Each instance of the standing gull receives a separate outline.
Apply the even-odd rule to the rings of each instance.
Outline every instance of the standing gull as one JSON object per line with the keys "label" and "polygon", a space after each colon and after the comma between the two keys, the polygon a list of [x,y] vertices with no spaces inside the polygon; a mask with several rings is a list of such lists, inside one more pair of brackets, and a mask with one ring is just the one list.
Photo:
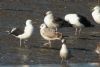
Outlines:
{"label": "standing gull", "polygon": [[40,33],[41,35],[44,39],[49,41],[50,42],[43,44],[46,45],[48,44],[51,48],[51,40],[60,40],[62,37],[62,33],[58,32],[57,33],[54,29],[50,28],[47,27],[46,24],[41,24],[40,27]]}
{"label": "standing gull", "polygon": [[20,48],[21,46],[21,40],[24,39],[22,40],[27,39],[32,35],[34,28],[32,24],[32,20],[28,19],[27,21],[26,19],[26,25],[24,29],[24,30],[17,28],[13,28],[10,33],[11,34],[15,36],[15,37],[20,39]]}
{"label": "standing gull", "polygon": [[55,17],[52,12],[53,11],[48,11],[47,10],[46,15],[44,18],[44,22],[47,26],[47,27],[51,28],[56,29],[57,32],[57,28],[66,27],[72,27],[72,25],[63,19],[58,17]]}
{"label": "standing gull", "polygon": [[95,6],[93,9],[92,16],[94,20],[97,24],[100,24],[100,6]]}
{"label": "standing gull", "polygon": [[62,45],[60,51],[60,56],[62,60],[61,61],[61,65],[63,61],[66,60],[67,56],[68,58],[68,51],[67,47],[65,43],[65,39],[62,39]]}
{"label": "standing gull", "polygon": [[65,15],[65,20],[69,22],[69,23],[73,25],[73,27],[75,27],[76,28],[75,33],[75,35],[80,34],[81,30],[81,28],[86,27],[94,27],[93,23],[92,25],[91,23],[87,18],[81,15],[77,14],[69,14]]}

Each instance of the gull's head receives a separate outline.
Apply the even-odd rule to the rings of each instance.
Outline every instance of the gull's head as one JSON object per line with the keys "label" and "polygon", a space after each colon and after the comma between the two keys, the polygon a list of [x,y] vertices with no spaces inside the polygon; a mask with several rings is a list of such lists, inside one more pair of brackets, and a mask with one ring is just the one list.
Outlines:
{"label": "gull's head", "polygon": [[45,25],[44,23],[40,25],[41,30],[42,28],[46,28],[46,23]]}
{"label": "gull's head", "polygon": [[32,24],[32,20],[28,19],[27,21],[26,19],[26,25],[28,25]]}
{"label": "gull's head", "polygon": [[66,40],[64,39],[61,40],[62,44],[62,48],[61,46],[62,49],[66,49],[67,51]]}
{"label": "gull's head", "polygon": [[67,41],[64,39],[62,39],[61,42],[64,43]]}
{"label": "gull's head", "polygon": [[52,14],[52,11],[48,11],[47,10],[46,15]]}
{"label": "gull's head", "polygon": [[96,10],[100,10],[100,6],[95,6],[93,9],[93,11]]}

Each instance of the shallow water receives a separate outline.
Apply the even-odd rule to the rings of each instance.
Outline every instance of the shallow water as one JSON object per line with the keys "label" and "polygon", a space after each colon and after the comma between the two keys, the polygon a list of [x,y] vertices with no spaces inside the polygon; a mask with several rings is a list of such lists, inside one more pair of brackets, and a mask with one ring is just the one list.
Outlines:
{"label": "shallow water", "polygon": [[78,63],[76,64],[72,63],[70,64],[42,64],[30,65],[4,65],[0,66],[1,67],[100,67],[100,64],[96,63]]}
{"label": "shallow water", "polygon": [[[39,32],[39,27],[42,22],[43,24],[43,20],[45,12],[49,10],[52,10],[56,16],[59,16],[63,18],[67,13],[78,13],[83,15],[87,17],[92,23],[96,25],[94,28],[84,28],[79,38],[76,38],[74,35],[74,28],[63,28],[58,31],[60,31],[65,35],[69,36],[70,37],[66,37],[67,43],[68,48],[73,56],[72,58],[68,59],[69,62],[76,63],[82,62],[85,63],[90,62],[88,63],[95,62],[100,62],[100,56],[97,55],[94,51],[96,47],[96,45],[100,40],[100,38],[99,25],[95,24],[91,16],[91,10],[96,4],[97,6],[97,1],[95,0],[74,0],[40,0],[42,1],[34,0],[8,0],[10,1],[4,0],[0,0],[0,39],[0,64],[4,65],[7,64],[13,64],[20,65],[26,64],[30,65],[29,67],[35,67],[35,65],[31,66],[31,63],[32,64],[42,64],[40,65],[36,65],[36,67],[43,66],[45,66],[46,63],[48,67],[50,66],[60,67],[62,66],[60,65],[59,64],[61,59],[59,56],[59,50],[61,46],[61,42],[59,41],[53,41],[52,46],[52,48],[42,48],[43,45],[46,41],[41,36]],[[19,39],[16,38],[10,35],[9,36],[7,32],[4,32],[10,30],[14,27],[24,27],[26,19],[28,19],[28,18],[33,20],[33,25],[35,26],[35,30],[33,35],[25,44],[23,43],[21,48],[20,49],[19,43]],[[69,67],[76,67],[80,65],[80,66],[87,67],[91,66],[91,64],[70,64]],[[93,67],[97,66],[94,63]]]}

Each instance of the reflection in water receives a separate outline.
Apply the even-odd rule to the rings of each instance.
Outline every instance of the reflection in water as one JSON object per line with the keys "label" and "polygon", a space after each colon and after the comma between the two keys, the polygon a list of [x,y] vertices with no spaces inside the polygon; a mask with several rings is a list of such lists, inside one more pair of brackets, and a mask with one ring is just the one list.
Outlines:
{"label": "reflection in water", "polygon": [[86,63],[88,64],[84,63],[80,63],[76,64],[70,64],[70,67],[100,67],[99,63]]}
{"label": "reflection in water", "polygon": [[98,63],[72,63],[68,64],[41,64],[29,65],[10,65],[12,66],[8,65],[10,66],[0,66],[1,67],[100,67],[100,64]]}
{"label": "reflection in water", "polygon": [[22,65],[24,66],[20,66],[23,67],[31,67],[28,65]]}
{"label": "reflection in water", "polygon": [[[100,67],[100,64],[98,63],[71,63],[69,64],[41,64],[33,65],[29,65],[17,66],[18,67]],[[0,65],[0,67],[1,67],[1,66]]]}
{"label": "reflection in water", "polygon": [[[16,65],[16,66],[14,66],[14,67],[30,67],[30,65]],[[13,67],[13,66],[12,67]]]}
{"label": "reflection in water", "polygon": [[22,60],[25,61],[29,58],[28,57],[27,55],[22,55]]}
{"label": "reflection in water", "polygon": [[61,67],[71,67],[67,64],[62,64]]}

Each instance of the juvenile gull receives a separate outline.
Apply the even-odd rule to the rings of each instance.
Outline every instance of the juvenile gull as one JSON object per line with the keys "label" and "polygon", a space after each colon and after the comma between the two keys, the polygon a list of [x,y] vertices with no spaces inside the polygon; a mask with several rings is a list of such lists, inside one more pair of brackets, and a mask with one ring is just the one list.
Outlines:
{"label": "juvenile gull", "polygon": [[68,55],[68,51],[65,41],[65,39],[62,39],[62,45],[60,51],[61,63],[61,65],[63,61],[67,59]]}
{"label": "juvenile gull", "polygon": [[27,21],[26,19],[26,25],[24,29],[25,30],[23,30],[19,28],[13,28],[10,33],[11,34],[15,36],[15,37],[20,39],[20,48],[21,46],[21,40],[24,39],[22,40],[27,39],[32,35],[34,28],[32,24],[32,20],[28,19]]}
{"label": "juvenile gull", "polygon": [[62,37],[62,33],[58,32],[55,31],[55,29],[49,28],[44,24],[41,24],[40,27],[40,33],[41,35],[44,39],[49,41],[50,42],[43,44],[46,45],[48,44],[51,48],[51,40],[60,40]]}
{"label": "juvenile gull", "polygon": [[69,22],[69,23],[73,25],[73,27],[75,27],[76,28],[75,33],[75,35],[80,34],[81,30],[81,28],[86,27],[94,27],[93,23],[92,25],[91,23],[87,18],[81,15],[77,14],[69,14],[65,15],[65,20]]}
{"label": "juvenile gull", "polygon": [[100,24],[100,6],[95,6],[93,9],[92,16],[94,20],[97,24]]}
{"label": "juvenile gull", "polygon": [[53,11],[48,11],[47,10],[46,15],[44,18],[44,22],[47,26],[47,27],[51,28],[56,29],[57,32],[57,28],[66,27],[72,27],[72,25],[63,19],[58,17],[55,17],[52,12]]}

